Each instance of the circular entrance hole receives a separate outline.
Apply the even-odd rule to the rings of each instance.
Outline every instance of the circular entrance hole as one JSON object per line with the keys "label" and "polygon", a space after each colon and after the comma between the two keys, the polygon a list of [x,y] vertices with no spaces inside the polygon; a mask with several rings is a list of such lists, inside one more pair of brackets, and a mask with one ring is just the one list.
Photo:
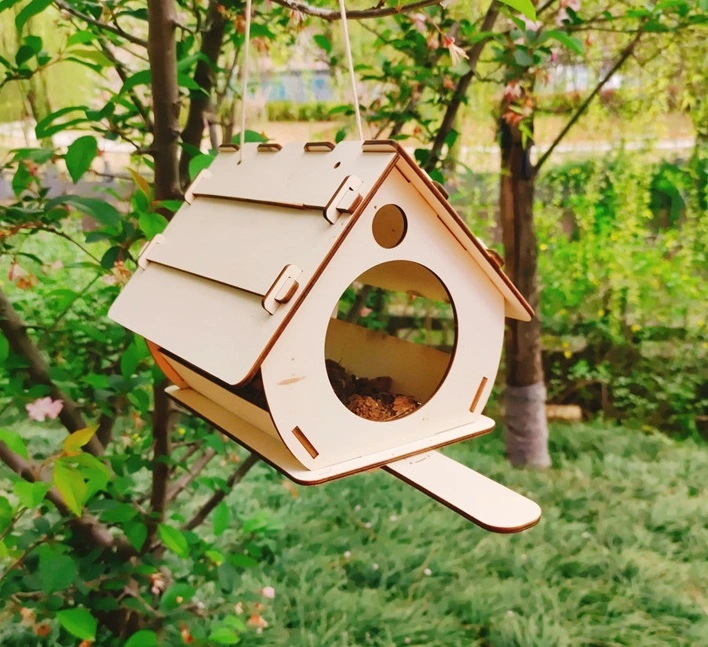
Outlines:
{"label": "circular entrance hole", "polygon": [[443,382],[451,364],[456,342],[456,318],[451,298],[445,286],[435,274],[420,264],[408,261],[392,261],[375,266],[358,277],[340,297],[328,326],[325,344],[325,360],[327,373],[335,395],[348,410],[363,418],[379,422],[394,420],[412,414],[430,400]]}
{"label": "circular entrance hole", "polygon": [[393,204],[388,204],[383,206],[375,213],[372,224],[372,231],[375,241],[382,247],[389,249],[396,247],[402,241],[405,236],[407,228],[407,220],[404,212],[397,206]]}

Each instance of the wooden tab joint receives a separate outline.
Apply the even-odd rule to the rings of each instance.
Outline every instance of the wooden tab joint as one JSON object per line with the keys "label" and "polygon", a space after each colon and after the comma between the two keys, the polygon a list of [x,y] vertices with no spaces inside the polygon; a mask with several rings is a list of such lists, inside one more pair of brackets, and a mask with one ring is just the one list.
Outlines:
{"label": "wooden tab joint", "polygon": [[187,203],[191,205],[193,201],[196,194],[196,190],[199,184],[205,179],[212,177],[212,172],[208,169],[202,169],[197,175],[194,180],[188,188],[184,194],[184,198]]}
{"label": "wooden tab joint", "polygon": [[353,213],[362,201],[363,197],[358,190],[363,183],[361,179],[352,175],[345,178],[337,190],[324,209],[324,218],[333,225],[342,213]]}
{"label": "wooden tab joint", "polygon": [[262,306],[269,314],[273,315],[281,304],[285,304],[289,302],[298,290],[299,286],[298,279],[302,271],[299,267],[291,264],[285,266],[263,298],[262,301]]}
{"label": "wooden tab joint", "polygon": [[149,255],[152,250],[166,240],[166,237],[162,234],[156,234],[153,238],[144,245],[139,254],[137,261],[138,267],[144,270],[147,269],[149,262]]}

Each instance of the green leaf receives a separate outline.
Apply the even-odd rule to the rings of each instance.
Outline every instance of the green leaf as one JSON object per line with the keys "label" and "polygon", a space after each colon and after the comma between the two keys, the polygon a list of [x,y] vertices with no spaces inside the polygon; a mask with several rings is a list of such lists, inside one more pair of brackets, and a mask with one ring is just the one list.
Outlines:
{"label": "green leaf", "polygon": [[325,53],[330,54],[332,49],[332,45],[329,39],[323,34],[316,34],[313,38],[314,42],[316,43],[318,47],[325,51]]}
{"label": "green leaf", "polygon": [[225,501],[223,501],[215,508],[213,516],[213,524],[214,534],[217,536],[221,535],[227,528],[229,520],[229,508]]}
{"label": "green leaf", "polygon": [[88,610],[81,608],[74,608],[62,610],[57,612],[56,616],[61,626],[71,634],[83,640],[95,640],[97,628],[97,621]]}
{"label": "green leaf", "polygon": [[14,509],[7,498],[0,496],[0,532],[3,532],[12,522],[14,515]]}
{"label": "green leaf", "polygon": [[200,154],[191,158],[189,165],[189,176],[191,181],[193,181],[201,170],[208,168],[214,159],[214,156],[207,154]]}
{"label": "green leaf", "polygon": [[94,425],[76,431],[70,434],[63,442],[63,450],[66,452],[73,452],[77,451],[88,443],[95,434],[98,428],[98,425]]}
{"label": "green leaf", "polygon": [[0,363],[3,363],[8,358],[10,349],[9,343],[4,335],[0,335]]}
{"label": "green leaf", "polygon": [[124,523],[136,517],[138,512],[131,504],[117,501],[107,500],[102,503],[99,518],[106,523]]}
{"label": "green leaf", "polygon": [[87,487],[82,477],[76,469],[66,464],[61,458],[55,462],[53,473],[53,478],[54,484],[62,496],[66,505],[72,512],[78,516],[80,515],[87,496]]}
{"label": "green leaf", "polygon": [[132,635],[124,644],[124,647],[158,647],[157,635],[152,630],[141,630]]}
{"label": "green leaf", "polygon": [[29,455],[24,441],[18,433],[12,430],[0,430],[0,442],[4,443],[15,453],[25,459],[29,459]]}
{"label": "green leaf", "polygon": [[584,55],[584,48],[582,42],[576,38],[571,36],[560,30],[551,30],[543,33],[544,41],[551,38],[556,40],[579,55]]}
{"label": "green leaf", "polygon": [[151,71],[148,69],[136,73],[125,80],[120,90],[120,94],[125,93],[137,86],[150,84],[151,78]]}
{"label": "green leaf", "polygon": [[97,37],[91,32],[86,30],[82,30],[72,34],[67,41],[67,47],[80,44],[85,44],[92,41]]}
{"label": "green leaf", "polygon": [[209,640],[222,645],[234,645],[240,642],[240,638],[234,628],[226,625],[221,625],[214,628],[209,635]]}
{"label": "green leaf", "polygon": [[[264,143],[269,140],[262,134],[252,130],[245,130],[245,143]],[[240,144],[240,133],[238,133],[233,136],[231,141],[236,144]]]}
{"label": "green leaf", "polygon": [[23,480],[19,480],[14,483],[13,489],[18,498],[21,505],[27,508],[32,509],[37,508],[43,500],[51,486],[47,483],[39,481],[32,483]]}
{"label": "green leaf", "polygon": [[76,139],[68,148],[65,158],[67,169],[74,183],[77,183],[83,175],[90,167],[98,152],[98,145],[95,137],[88,135]]}
{"label": "green leaf", "polygon": [[534,63],[533,59],[528,52],[523,49],[516,49],[514,52],[514,59],[517,64],[522,67],[530,67]]}
{"label": "green leaf", "polygon": [[37,139],[45,139],[60,131],[81,123],[85,122],[87,118],[77,118],[58,124],[54,122],[61,117],[70,113],[79,111],[85,114],[86,106],[71,106],[57,110],[38,122],[35,127],[35,132]]}
{"label": "green leaf", "polygon": [[73,584],[77,571],[77,565],[71,557],[58,553],[45,545],[40,552],[38,571],[42,591],[48,595],[60,591],[64,590]]}
{"label": "green leaf", "polygon": [[185,557],[188,555],[189,549],[187,540],[184,534],[176,528],[163,524],[158,524],[158,536],[168,549],[181,557]]}
{"label": "green leaf", "polygon": [[142,550],[147,537],[147,528],[145,524],[137,520],[136,522],[125,525],[124,530],[126,537],[133,548],[137,551]]}
{"label": "green leaf", "polygon": [[40,13],[53,3],[53,0],[33,0],[17,14],[15,21],[16,27],[18,31],[21,31],[26,22],[35,15]]}
{"label": "green leaf", "polygon": [[139,228],[145,235],[148,240],[153,238],[156,235],[160,233],[164,230],[168,223],[167,219],[159,213],[141,213],[139,217]]}
{"label": "green leaf", "polygon": [[46,204],[47,211],[61,205],[65,205],[89,216],[101,224],[114,228],[118,227],[121,221],[121,214],[115,207],[106,201],[95,198],[90,198],[74,195],[65,195],[49,200]]}
{"label": "green leaf", "polygon": [[195,589],[191,586],[185,583],[180,583],[178,582],[167,589],[162,596],[160,603],[160,609],[165,610],[172,610],[180,606],[189,602],[195,594]]}
{"label": "green leaf", "polygon": [[517,11],[531,20],[536,20],[536,9],[530,0],[500,0],[500,2],[504,3]]}

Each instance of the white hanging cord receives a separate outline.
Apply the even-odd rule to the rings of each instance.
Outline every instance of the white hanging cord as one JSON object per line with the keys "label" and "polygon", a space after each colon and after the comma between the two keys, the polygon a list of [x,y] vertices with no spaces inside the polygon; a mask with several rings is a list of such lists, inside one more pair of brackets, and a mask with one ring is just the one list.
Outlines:
{"label": "white hanging cord", "polygon": [[356,84],[356,80],[352,55],[344,0],[339,0],[341,19],[344,34],[345,48],[351,82],[357,129],[360,140],[364,142],[364,137],[360,112],[359,101]]}
{"label": "white hanging cord", "polygon": [[242,67],[242,101],[241,124],[239,152],[239,162],[243,161],[243,153],[245,141],[246,117],[248,89],[249,53],[251,18],[251,10],[252,4],[251,0],[247,0],[246,7],[245,39],[244,48],[244,53]]}

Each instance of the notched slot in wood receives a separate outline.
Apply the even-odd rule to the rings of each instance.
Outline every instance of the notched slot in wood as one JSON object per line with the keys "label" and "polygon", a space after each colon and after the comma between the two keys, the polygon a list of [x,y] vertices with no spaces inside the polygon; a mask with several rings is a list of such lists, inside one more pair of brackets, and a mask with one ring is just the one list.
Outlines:
{"label": "notched slot in wood", "polygon": [[270,143],[262,143],[258,145],[257,150],[259,152],[277,152],[282,149],[282,145],[275,142]]}
{"label": "notched slot in wood", "polygon": [[477,406],[482,395],[482,393],[488,381],[488,377],[483,377],[479,385],[471,405],[469,411],[474,412]]}
{"label": "notched slot in wood", "polygon": [[326,141],[324,142],[307,142],[304,146],[304,150],[307,152],[328,152],[335,149],[335,145],[331,142]]}
{"label": "notched slot in wood", "polygon": [[314,446],[304,434],[299,427],[295,427],[292,432],[295,437],[303,446],[308,453],[312,458],[317,458],[319,453]]}

